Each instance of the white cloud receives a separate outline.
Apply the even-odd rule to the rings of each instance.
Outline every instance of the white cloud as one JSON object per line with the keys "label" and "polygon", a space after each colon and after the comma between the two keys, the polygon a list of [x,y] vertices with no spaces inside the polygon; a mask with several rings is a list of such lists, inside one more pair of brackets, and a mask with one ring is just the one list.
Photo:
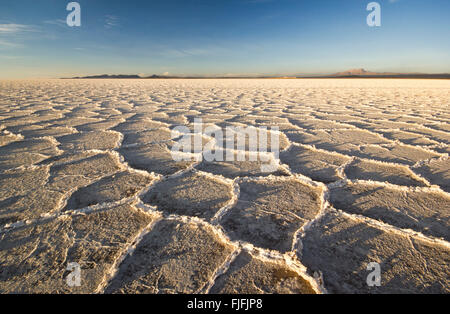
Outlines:
{"label": "white cloud", "polygon": [[210,46],[198,47],[194,48],[190,47],[184,48],[170,48],[162,49],[161,53],[165,56],[175,58],[192,57],[220,55],[226,55],[230,53],[230,52],[227,48],[211,45]]}
{"label": "white cloud", "polygon": [[26,33],[34,32],[38,32],[40,30],[36,26],[30,25],[10,23],[0,24],[0,49],[9,49],[14,48],[23,47],[22,41],[27,37]]}
{"label": "white cloud", "polygon": [[62,27],[66,27],[67,25],[67,24],[66,20],[60,19],[56,19],[54,20],[50,20],[44,21],[45,24],[61,26]]}
{"label": "white cloud", "polygon": [[117,16],[111,15],[106,15],[105,18],[105,27],[107,28],[111,28],[117,26],[119,26],[119,18]]}
{"label": "white cloud", "polygon": [[5,55],[0,55],[0,59],[6,59],[11,60],[18,59],[21,57],[17,56]]}
{"label": "white cloud", "polygon": [[33,31],[35,30],[32,26],[20,24],[16,24],[11,23],[7,24],[0,24],[0,34],[15,34],[21,32]]}
{"label": "white cloud", "polygon": [[5,48],[15,48],[20,47],[23,45],[7,41],[0,39],[0,49]]}

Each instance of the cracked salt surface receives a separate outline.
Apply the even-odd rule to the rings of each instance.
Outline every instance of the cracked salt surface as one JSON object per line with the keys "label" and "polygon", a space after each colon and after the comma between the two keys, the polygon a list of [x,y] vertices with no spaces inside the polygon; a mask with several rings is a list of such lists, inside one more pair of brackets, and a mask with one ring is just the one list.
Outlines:
{"label": "cracked salt surface", "polygon": [[[443,80],[100,80],[0,81],[0,292],[87,293],[322,293],[450,292],[450,164],[449,160],[450,84]],[[246,138],[244,147],[254,151],[227,150],[234,156],[246,156],[245,161],[201,161],[199,151],[172,154],[171,149],[180,138],[173,138],[175,127],[186,126],[191,138],[201,135],[203,144],[218,149],[213,134],[193,134],[198,117],[212,131],[228,127],[277,127],[280,146],[279,160],[271,153],[258,155],[257,161],[249,161],[249,156],[256,153]],[[76,262],[81,266],[82,283],[81,287],[69,287],[65,280],[67,263]],[[366,285],[367,266],[371,261],[381,264],[381,287],[370,287]],[[274,166],[271,173],[261,172],[261,166],[268,161]],[[173,160],[182,155],[190,160]]]}

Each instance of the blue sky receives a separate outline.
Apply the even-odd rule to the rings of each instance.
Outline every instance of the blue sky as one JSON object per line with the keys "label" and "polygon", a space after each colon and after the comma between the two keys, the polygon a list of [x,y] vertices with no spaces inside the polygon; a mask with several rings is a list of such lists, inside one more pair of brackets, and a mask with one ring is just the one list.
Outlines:
{"label": "blue sky", "polygon": [[382,25],[378,28],[368,27],[366,23],[368,0],[149,0],[145,1],[127,0],[79,0],[81,7],[81,27],[68,27],[65,22],[68,12],[66,7],[70,0],[0,0],[0,78],[59,77],[64,76],[121,73],[125,74],[222,75],[300,74],[329,73],[361,67],[374,71],[417,72],[441,73],[450,71],[450,0],[379,0],[382,11]]}

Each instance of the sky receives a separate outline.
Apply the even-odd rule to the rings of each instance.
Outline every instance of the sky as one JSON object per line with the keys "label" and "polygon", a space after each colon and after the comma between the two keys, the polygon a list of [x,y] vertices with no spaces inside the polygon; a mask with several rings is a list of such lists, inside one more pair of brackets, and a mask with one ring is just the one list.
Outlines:
{"label": "sky", "polygon": [[195,75],[204,76],[328,74],[355,68],[364,68],[369,71],[450,73],[450,0],[378,0],[381,7],[381,27],[368,27],[366,19],[369,12],[365,9],[370,0],[106,0],[79,0],[81,11],[81,27],[69,27],[66,22],[68,0],[0,0],[0,78],[49,78],[103,74],[133,74]]}

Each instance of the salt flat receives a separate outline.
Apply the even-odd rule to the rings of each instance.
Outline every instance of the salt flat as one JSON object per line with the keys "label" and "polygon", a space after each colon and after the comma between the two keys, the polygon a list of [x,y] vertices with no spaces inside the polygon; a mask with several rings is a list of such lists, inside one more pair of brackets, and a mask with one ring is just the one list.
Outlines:
{"label": "salt flat", "polygon": [[[0,81],[0,293],[51,293],[432,293],[450,293],[450,284],[450,86],[449,80],[339,79],[295,80],[249,79],[203,80],[56,80]],[[177,142],[172,130],[182,125],[195,132],[194,120],[199,118],[208,127],[222,129],[229,126],[278,128],[279,156],[273,155],[275,167],[271,172],[262,171],[263,160],[176,160],[171,153]],[[81,268],[81,286],[69,286],[66,281],[68,263],[78,263]],[[368,263],[380,263],[381,286],[367,286]],[[201,132],[189,136],[199,136],[203,146],[211,139]],[[254,153],[246,138],[244,158]],[[197,153],[193,147],[188,156]]]}

